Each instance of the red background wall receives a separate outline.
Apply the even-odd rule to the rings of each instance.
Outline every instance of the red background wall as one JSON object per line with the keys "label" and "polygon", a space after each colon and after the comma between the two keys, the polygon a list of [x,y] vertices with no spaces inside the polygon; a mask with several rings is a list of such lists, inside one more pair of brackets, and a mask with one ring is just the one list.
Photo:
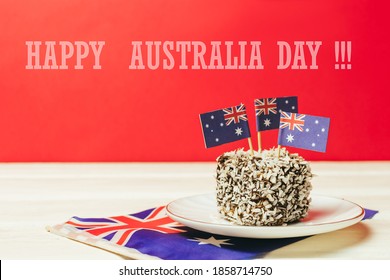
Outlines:
{"label": "red background wall", "polygon": [[[299,95],[300,112],[331,117],[331,124],[327,153],[298,151],[310,160],[390,160],[389,127],[386,121],[389,100],[389,21],[386,1],[286,1],[131,1],[127,0],[109,1],[58,1],[42,0],[4,1],[0,3],[0,130],[0,161],[184,161],[213,160],[222,152],[247,145],[246,140],[206,150],[204,146],[199,121],[199,113],[243,103],[247,105],[253,135],[255,132],[255,121],[253,112],[253,98],[292,95]],[[131,42],[138,40],[174,40],[203,41],[207,43],[213,40],[251,41],[260,40],[264,70],[171,70],[129,70],[131,55]],[[26,70],[27,54],[25,42],[30,40],[73,41],[101,40],[106,42],[101,57],[102,70],[91,70],[92,59],[84,70]],[[323,42],[317,58],[319,70],[277,70],[278,49],[275,43],[279,40],[291,42],[295,40],[311,41],[318,40]],[[352,41],[352,70],[335,70],[334,41]],[[276,145],[277,132],[263,133],[264,148]]]}

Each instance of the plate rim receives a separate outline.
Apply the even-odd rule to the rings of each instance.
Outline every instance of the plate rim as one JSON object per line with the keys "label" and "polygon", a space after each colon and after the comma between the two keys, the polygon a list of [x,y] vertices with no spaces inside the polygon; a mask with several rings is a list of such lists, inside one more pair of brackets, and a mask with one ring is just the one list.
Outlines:
{"label": "plate rim", "polygon": [[[189,219],[180,215],[174,214],[170,208],[172,204],[180,200],[193,198],[198,197],[215,195],[215,193],[210,192],[206,193],[189,196],[176,199],[167,204],[166,209],[167,215],[176,221],[173,217],[176,217],[181,220],[188,221],[191,223],[201,224],[216,227],[214,226],[221,227],[231,229],[242,229],[244,228],[249,231],[249,230],[254,229],[258,230],[260,227],[262,231],[273,231],[276,229],[279,231],[286,231],[302,229],[307,227],[311,228],[316,227],[322,227],[329,226],[337,224],[344,224],[350,222],[356,222],[344,227],[350,226],[362,220],[365,214],[365,211],[363,207],[356,203],[346,199],[338,197],[312,193],[310,197],[317,197],[329,199],[340,200],[352,204],[360,209],[360,213],[350,218],[335,221],[331,222],[325,222],[314,224],[306,224],[301,226],[303,227],[287,225],[283,226],[248,226],[233,224],[228,224],[216,223],[204,221]],[[185,224],[182,221],[178,221],[186,226],[191,227]],[[295,225],[299,224],[301,222],[297,222],[292,224]],[[302,235],[293,235],[290,237],[299,236],[304,236]],[[343,229],[345,227],[339,228],[334,230]],[[223,219],[223,217],[220,218]]]}

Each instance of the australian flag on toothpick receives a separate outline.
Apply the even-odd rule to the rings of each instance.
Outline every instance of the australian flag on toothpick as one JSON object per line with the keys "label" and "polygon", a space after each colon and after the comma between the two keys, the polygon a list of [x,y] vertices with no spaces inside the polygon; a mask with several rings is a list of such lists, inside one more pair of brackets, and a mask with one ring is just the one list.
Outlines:
{"label": "australian flag on toothpick", "polygon": [[294,147],[322,152],[325,152],[327,143],[330,120],[329,118],[309,115],[286,112],[282,111],[280,117],[280,125],[278,139],[278,144],[280,145]]}
{"label": "australian flag on toothpick", "polygon": [[240,105],[205,113],[200,115],[200,119],[204,138],[206,147],[208,148],[239,140],[251,137],[249,128],[247,115],[245,106],[242,104]]}
{"label": "australian flag on toothpick", "polygon": [[257,127],[257,131],[262,131],[266,130],[279,129],[280,111],[294,112],[298,112],[298,103],[297,96],[292,96],[288,97],[268,98],[256,99],[255,100],[256,121]]}

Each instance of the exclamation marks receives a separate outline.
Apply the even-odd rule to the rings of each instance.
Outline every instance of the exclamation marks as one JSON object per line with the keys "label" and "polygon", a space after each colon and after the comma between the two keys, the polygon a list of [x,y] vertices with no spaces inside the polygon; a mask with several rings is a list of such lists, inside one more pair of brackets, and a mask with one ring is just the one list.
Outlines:
{"label": "exclamation marks", "polygon": [[348,70],[352,68],[351,63],[351,58],[352,46],[351,41],[335,41],[335,58],[336,60],[335,69],[348,69]]}

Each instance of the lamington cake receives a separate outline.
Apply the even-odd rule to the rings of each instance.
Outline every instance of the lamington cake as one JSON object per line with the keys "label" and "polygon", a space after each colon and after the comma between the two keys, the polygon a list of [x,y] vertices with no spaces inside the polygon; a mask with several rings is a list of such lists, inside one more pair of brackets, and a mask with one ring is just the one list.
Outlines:
{"label": "lamington cake", "polygon": [[217,205],[221,216],[235,224],[249,226],[279,226],[298,221],[306,216],[309,209],[312,173],[309,163],[296,153],[290,153],[284,148],[280,149],[278,158],[278,150],[274,148],[269,150],[265,150],[260,153],[256,152],[252,155],[249,151],[239,150],[225,153],[218,157],[217,162],[216,177]]}

